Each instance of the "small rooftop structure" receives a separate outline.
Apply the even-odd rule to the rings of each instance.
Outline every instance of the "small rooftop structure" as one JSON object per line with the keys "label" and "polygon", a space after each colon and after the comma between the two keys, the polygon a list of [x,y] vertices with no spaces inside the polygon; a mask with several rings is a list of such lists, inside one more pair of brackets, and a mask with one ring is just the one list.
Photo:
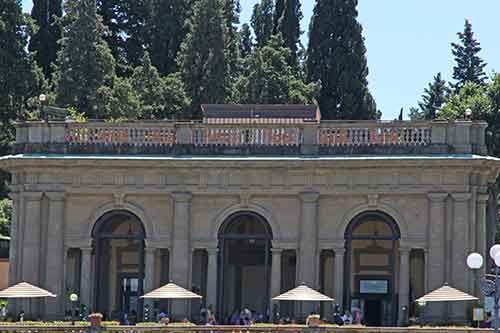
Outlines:
{"label": "small rooftop structure", "polygon": [[315,105],[260,105],[250,104],[246,105],[228,104],[205,104],[201,106],[204,123],[230,124],[241,123],[258,123],[265,124],[288,123],[299,123],[308,122],[319,123],[321,118],[319,107]]}

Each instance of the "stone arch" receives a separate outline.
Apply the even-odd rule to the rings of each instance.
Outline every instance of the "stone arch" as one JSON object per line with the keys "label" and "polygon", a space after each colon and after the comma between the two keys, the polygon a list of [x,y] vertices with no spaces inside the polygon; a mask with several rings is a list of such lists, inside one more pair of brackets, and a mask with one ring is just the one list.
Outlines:
{"label": "stone arch", "polygon": [[153,225],[151,221],[143,209],[139,206],[135,204],[128,202],[123,202],[118,204],[114,201],[110,201],[103,204],[93,211],[87,222],[87,230],[86,234],[91,238],[94,227],[97,222],[100,218],[106,214],[117,210],[128,211],[136,216],[142,223],[144,227],[145,231],[145,238],[150,240],[155,233]]}
{"label": "stone arch", "polygon": [[266,220],[270,227],[272,232],[273,237],[273,241],[279,241],[281,238],[281,234],[279,226],[275,218],[271,212],[265,208],[259,205],[253,204],[241,205],[243,204],[235,204],[237,205],[232,205],[226,208],[217,215],[212,222],[211,234],[212,240],[217,240],[220,231],[222,226],[230,216],[241,211],[253,212],[261,216]]}
{"label": "stone arch", "polygon": [[408,227],[407,223],[404,218],[396,209],[385,203],[379,203],[376,205],[369,205],[365,203],[352,208],[342,217],[341,222],[337,229],[337,235],[342,235],[341,238],[344,239],[344,235],[352,220],[357,216],[365,212],[372,211],[379,211],[391,217],[399,228],[401,240],[403,241],[408,239]]}

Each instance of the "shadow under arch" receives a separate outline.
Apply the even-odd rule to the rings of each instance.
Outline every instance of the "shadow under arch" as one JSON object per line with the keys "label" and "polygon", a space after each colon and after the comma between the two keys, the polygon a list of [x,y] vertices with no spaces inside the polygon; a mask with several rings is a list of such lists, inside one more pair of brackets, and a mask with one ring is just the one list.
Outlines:
{"label": "shadow under arch", "polygon": [[98,218],[91,231],[94,257],[95,273],[93,295],[93,303],[96,311],[106,314],[106,318],[115,318],[126,313],[131,318],[141,319],[143,312],[143,301],[140,297],[144,292],[144,264],[145,258],[144,254],[146,233],[144,225],[140,218],[135,214],[125,209],[117,209],[108,211]]}
{"label": "shadow under arch", "polygon": [[376,209],[362,212],[353,217],[345,229],[344,236],[346,249],[344,278],[346,285],[344,297],[344,306],[348,309],[358,308],[368,326],[391,326],[396,324],[398,315],[396,274],[399,263],[397,254],[401,237],[401,232],[399,226],[394,218],[385,212]]}
{"label": "shadow under arch", "polygon": [[271,241],[273,237],[273,232],[271,226],[263,216],[251,210],[242,210],[231,214],[219,226],[217,235],[219,252],[218,259],[218,279],[217,312],[221,318],[228,318],[235,309],[249,308],[265,316],[269,313],[269,295],[271,264]]}

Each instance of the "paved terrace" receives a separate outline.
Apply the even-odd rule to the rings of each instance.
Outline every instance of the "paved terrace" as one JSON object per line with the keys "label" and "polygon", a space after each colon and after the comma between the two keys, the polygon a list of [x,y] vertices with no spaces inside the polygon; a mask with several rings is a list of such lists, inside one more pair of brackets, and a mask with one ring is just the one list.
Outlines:
{"label": "paved terrace", "polygon": [[246,156],[306,156],[311,157],[357,155],[420,155],[465,154],[486,155],[485,132],[487,124],[482,122],[460,121],[449,122],[445,121],[422,122],[396,121],[316,121],[295,123],[284,120],[271,123],[244,123],[176,122],[166,121],[113,123],[115,122],[26,122],[17,124],[16,139],[14,150],[16,154],[86,154],[194,156],[216,156],[223,155]]}

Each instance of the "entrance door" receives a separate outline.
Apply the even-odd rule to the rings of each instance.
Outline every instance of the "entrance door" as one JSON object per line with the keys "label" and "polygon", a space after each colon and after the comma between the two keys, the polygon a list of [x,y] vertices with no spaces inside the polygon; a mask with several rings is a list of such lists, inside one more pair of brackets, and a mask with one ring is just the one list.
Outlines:
{"label": "entrance door", "polygon": [[365,308],[364,306],[365,311],[364,316],[366,325],[369,326],[381,326],[382,322],[382,304],[381,300],[365,300]]}
{"label": "entrance door", "polygon": [[129,314],[134,310],[137,314],[138,309],[139,293],[139,279],[137,274],[129,273],[121,273],[119,279],[119,293],[118,293],[120,301],[120,311],[124,313]]}

